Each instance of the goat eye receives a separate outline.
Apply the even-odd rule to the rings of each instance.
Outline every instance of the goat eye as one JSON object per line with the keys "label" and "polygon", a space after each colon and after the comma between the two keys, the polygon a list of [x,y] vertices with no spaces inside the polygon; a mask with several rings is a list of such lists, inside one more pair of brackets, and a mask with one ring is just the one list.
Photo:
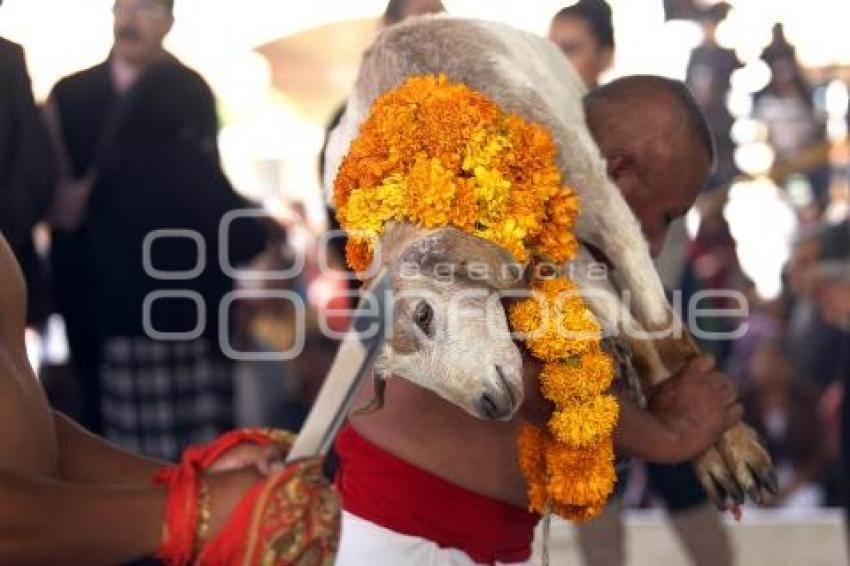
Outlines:
{"label": "goat eye", "polygon": [[425,333],[430,335],[432,330],[431,325],[433,318],[433,309],[427,301],[422,301],[417,306],[414,313],[414,321]]}

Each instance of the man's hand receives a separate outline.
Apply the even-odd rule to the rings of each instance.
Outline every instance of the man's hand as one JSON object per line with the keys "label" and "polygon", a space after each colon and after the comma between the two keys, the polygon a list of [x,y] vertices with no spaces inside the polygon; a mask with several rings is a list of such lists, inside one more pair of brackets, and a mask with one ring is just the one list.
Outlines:
{"label": "man's hand", "polygon": [[724,374],[714,371],[714,359],[705,355],[693,360],[679,372],[656,387],[650,394],[648,409],[659,423],[664,436],[667,440],[658,447],[658,454],[651,460],[661,463],[668,462],[672,463],[689,461],[714,444],[725,431],[739,422],[743,414],[743,408],[738,402],[736,389]]}
{"label": "man's hand", "polygon": [[267,476],[283,468],[285,454],[283,448],[277,444],[273,444],[261,446],[252,442],[245,442],[234,447],[223,454],[210,468],[210,472],[219,472],[249,468],[254,468],[261,474]]}
{"label": "man's hand", "polygon": [[[714,371],[714,359],[705,355],[693,360],[679,372],[650,391],[648,410],[643,410],[626,398],[620,398],[621,412],[615,435],[616,447],[620,453],[657,463],[680,463],[690,461],[717,441],[723,432],[739,422],[743,414],[743,408],[737,401],[737,393],[733,384],[721,373]],[[544,427],[551,416],[554,405],[542,397],[539,388],[538,376],[542,366],[538,360],[525,353],[523,362],[525,395],[520,415],[531,424]]]}

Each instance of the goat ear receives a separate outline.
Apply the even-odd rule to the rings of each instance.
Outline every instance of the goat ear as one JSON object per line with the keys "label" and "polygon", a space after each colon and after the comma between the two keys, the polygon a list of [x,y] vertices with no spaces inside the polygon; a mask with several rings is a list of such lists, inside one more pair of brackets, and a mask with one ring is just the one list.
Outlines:
{"label": "goat ear", "polygon": [[495,289],[503,290],[525,287],[526,265],[518,262],[504,249],[494,244],[468,234],[454,227],[433,230],[416,239],[404,249],[400,257],[400,262],[415,264],[426,270],[449,269],[475,281],[479,281]]}

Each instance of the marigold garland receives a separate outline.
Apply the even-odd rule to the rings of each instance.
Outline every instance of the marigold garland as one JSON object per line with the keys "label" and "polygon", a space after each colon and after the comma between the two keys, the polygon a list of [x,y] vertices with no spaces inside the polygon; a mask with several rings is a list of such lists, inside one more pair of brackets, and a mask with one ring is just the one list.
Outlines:
{"label": "marigold garland", "polygon": [[[507,249],[517,261],[548,261],[560,263],[573,259],[578,247],[572,230],[580,207],[576,193],[562,184],[554,143],[548,131],[515,115],[504,113],[493,101],[464,85],[448,81],[444,76],[414,76],[376,100],[339,170],[333,188],[339,224],[351,234],[346,250],[348,264],[357,272],[365,272],[373,261],[374,245],[389,221],[401,221],[431,228],[451,225]],[[533,355],[546,363],[540,377],[542,392],[557,408],[545,429],[524,425],[519,432],[519,464],[527,482],[530,508],[542,513],[550,510],[573,521],[584,521],[600,513],[614,487],[612,432],[619,412],[615,398],[607,394],[614,371],[611,358],[601,347],[602,330],[572,282],[562,276],[534,281],[532,297],[515,303],[508,312],[512,330],[528,335],[523,340]]]}

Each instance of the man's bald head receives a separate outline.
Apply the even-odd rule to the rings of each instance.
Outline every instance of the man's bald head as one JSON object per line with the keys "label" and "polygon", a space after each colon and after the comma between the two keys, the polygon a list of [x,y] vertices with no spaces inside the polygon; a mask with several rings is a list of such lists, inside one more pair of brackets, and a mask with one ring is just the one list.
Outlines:
{"label": "man's bald head", "polygon": [[665,133],[687,138],[699,143],[705,151],[709,161],[713,166],[716,156],[716,152],[711,129],[697,103],[685,84],[679,81],[651,75],[636,75],[618,79],[595,89],[585,96],[584,104],[588,122],[591,127],[617,128],[627,130],[630,138],[657,140],[658,136],[651,131],[662,127]]}
{"label": "man's bald head", "polygon": [[680,82],[656,76],[633,76],[620,79],[591,91],[584,99],[586,117],[589,128],[608,165],[609,175],[619,187],[641,223],[654,254],[660,253],[669,224],[688,210],[704,186],[715,158],[713,139],[705,118],[685,85]]}

